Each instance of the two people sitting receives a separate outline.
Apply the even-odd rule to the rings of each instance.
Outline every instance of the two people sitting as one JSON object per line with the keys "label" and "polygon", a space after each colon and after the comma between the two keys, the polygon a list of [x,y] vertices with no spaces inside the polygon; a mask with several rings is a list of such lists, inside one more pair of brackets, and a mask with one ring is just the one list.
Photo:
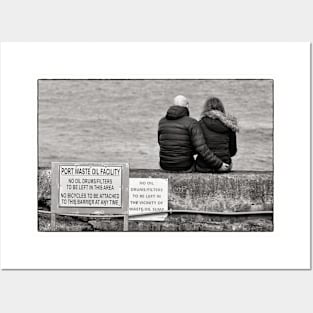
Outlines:
{"label": "two people sitting", "polygon": [[[222,103],[217,97],[209,98],[205,103],[200,122],[189,116],[189,100],[185,97],[181,95],[174,98],[174,105],[169,108],[166,115],[159,121],[158,132],[158,141],[160,148],[160,167],[165,170],[169,171],[184,172],[227,172],[231,170],[232,166],[231,157],[235,155],[237,151],[236,140],[236,134],[239,130],[236,119],[226,114]],[[194,160],[194,155],[198,156]]]}

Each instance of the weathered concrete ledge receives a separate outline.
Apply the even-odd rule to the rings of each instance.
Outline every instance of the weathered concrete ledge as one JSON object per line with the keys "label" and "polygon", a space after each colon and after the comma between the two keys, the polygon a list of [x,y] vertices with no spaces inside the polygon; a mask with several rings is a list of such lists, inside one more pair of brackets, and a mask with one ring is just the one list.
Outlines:
{"label": "weathered concrete ledge", "polygon": [[[242,212],[269,211],[273,210],[273,172],[258,172],[254,171],[238,172],[234,172],[222,174],[184,173],[175,173],[165,172],[158,170],[134,169],[130,171],[130,177],[168,178],[169,186],[169,190],[168,194],[169,198],[169,209],[178,210],[187,210],[217,212]],[[215,217],[196,214],[174,214],[169,216],[164,222],[146,222],[130,221],[129,230],[152,231],[178,231],[182,230],[193,231],[197,230],[230,231],[238,230],[241,231],[269,231],[273,230],[273,220],[272,215],[259,216],[231,217]],[[47,168],[40,168],[38,171],[38,203],[40,207],[50,208],[51,192],[51,170]],[[90,220],[88,226],[92,226],[93,230],[122,230],[122,222],[117,220],[111,221]]]}
{"label": "weathered concrete ledge", "polygon": [[[134,177],[168,178],[169,186],[169,209],[221,212],[256,211],[269,210],[273,210],[273,176],[272,172],[234,172],[222,174],[212,174],[192,173],[188,174],[174,173],[168,173],[157,170],[130,170],[130,177]],[[38,176],[38,200],[44,202],[50,201],[51,196],[51,169],[39,169]]]}

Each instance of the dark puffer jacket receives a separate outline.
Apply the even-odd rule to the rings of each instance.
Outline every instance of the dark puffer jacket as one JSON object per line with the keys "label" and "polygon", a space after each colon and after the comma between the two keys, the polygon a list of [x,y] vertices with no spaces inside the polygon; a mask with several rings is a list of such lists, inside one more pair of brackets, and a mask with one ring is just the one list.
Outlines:
{"label": "dark puffer jacket", "polygon": [[194,163],[193,155],[197,153],[201,155],[205,163],[215,169],[222,167],[222,161],[218,158],[209,150],[197,121],[189,116],[189,112],[187,108],[179,106],[171,106],[167,112],[168,114],[159,121],[158,134],[158,140],[160,147],[160,165],[162,169],[173,171],[182,171],[190,169]]}
{"label": "dark puffer jacket", "polygon": [[[204,117],[198,122],[201,128],[207,144],[209,148],[217,156],[225,163],[230,164],[231,162],[231,157],[235,155],[237,151],[236,137],[236,133],[229,128],[223,123],[218,119],[213,119],[209,117]],[[202,169],[205,171],[208,169],[214,169],[213,167],[208,167],[207,164],[200,154],[196,160],[196,167],[198,171]]]}

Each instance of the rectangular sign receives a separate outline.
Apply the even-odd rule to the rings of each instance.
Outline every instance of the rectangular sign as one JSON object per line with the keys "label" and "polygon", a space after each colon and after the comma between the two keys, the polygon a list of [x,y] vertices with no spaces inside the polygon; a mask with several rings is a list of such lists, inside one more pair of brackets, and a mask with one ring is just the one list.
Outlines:
{"label": "rectangular sign", "polygon": [[121,203],[122,195],[122,166],[91,166],[87,165],[85,166],[79,165],[77,166],[59,165],[59,172],[60,181],[59,188],[59,207],[100,207],[102,208],[113,207],[121,208],[122,202]]}
{"label": "rectangular sign", "polygon": [[144,215],[140,216],[132,217],[132,215],[137,214],[152,213],[166,211],[168,210],[168,179],[150,178],[130,178],[129,185],[129,220],[134,220],[165,221],[163,220],[167,217],[167,213],[151,215]]}
{"label": "rectangular sign", "polygon": [[52,162],[52,176],[51,207],[53,212],[60,213],[106,214],[127,214],[128,210],[128,196],[129,174],[129,167],[127,163],[79,162]]}

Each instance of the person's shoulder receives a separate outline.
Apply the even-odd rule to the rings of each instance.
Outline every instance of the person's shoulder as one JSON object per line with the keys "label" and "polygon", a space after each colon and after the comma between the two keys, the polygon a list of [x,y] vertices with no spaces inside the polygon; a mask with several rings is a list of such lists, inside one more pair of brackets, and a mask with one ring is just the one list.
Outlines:
{"label": "person's shoulder", "polygon": [[163,123],[163,122],[167,121],[166,117],[165,116],[163,117],[159,120],[159,124]]}
{"label": "person's shoulder", "polygon": [[194,118],[190,117],[190,128],[195,129],[200,128],[200,125],[198,120]]}
{"label": "person's shoulder", "polygon": [[221,120],[208,117],[203,117],[203,126],[204,124],[205,128],[209,128],[211,130],[218,133],[228,133],[229,129]]}
{"label": "person's shoulder", "polygon": [[184,118],[188,123],[193,124],[198,124],[198,121],[194,118],[189,116],[185,116]]}
{"label": "person's shoulder", "polygon": [[187,127],[189,131],[191,131],[195,130],[200,127],[199,124],[199,122],[194,118],[187,116],[189,117],[184,117],[186,118],[184,122],[185,126]]}

